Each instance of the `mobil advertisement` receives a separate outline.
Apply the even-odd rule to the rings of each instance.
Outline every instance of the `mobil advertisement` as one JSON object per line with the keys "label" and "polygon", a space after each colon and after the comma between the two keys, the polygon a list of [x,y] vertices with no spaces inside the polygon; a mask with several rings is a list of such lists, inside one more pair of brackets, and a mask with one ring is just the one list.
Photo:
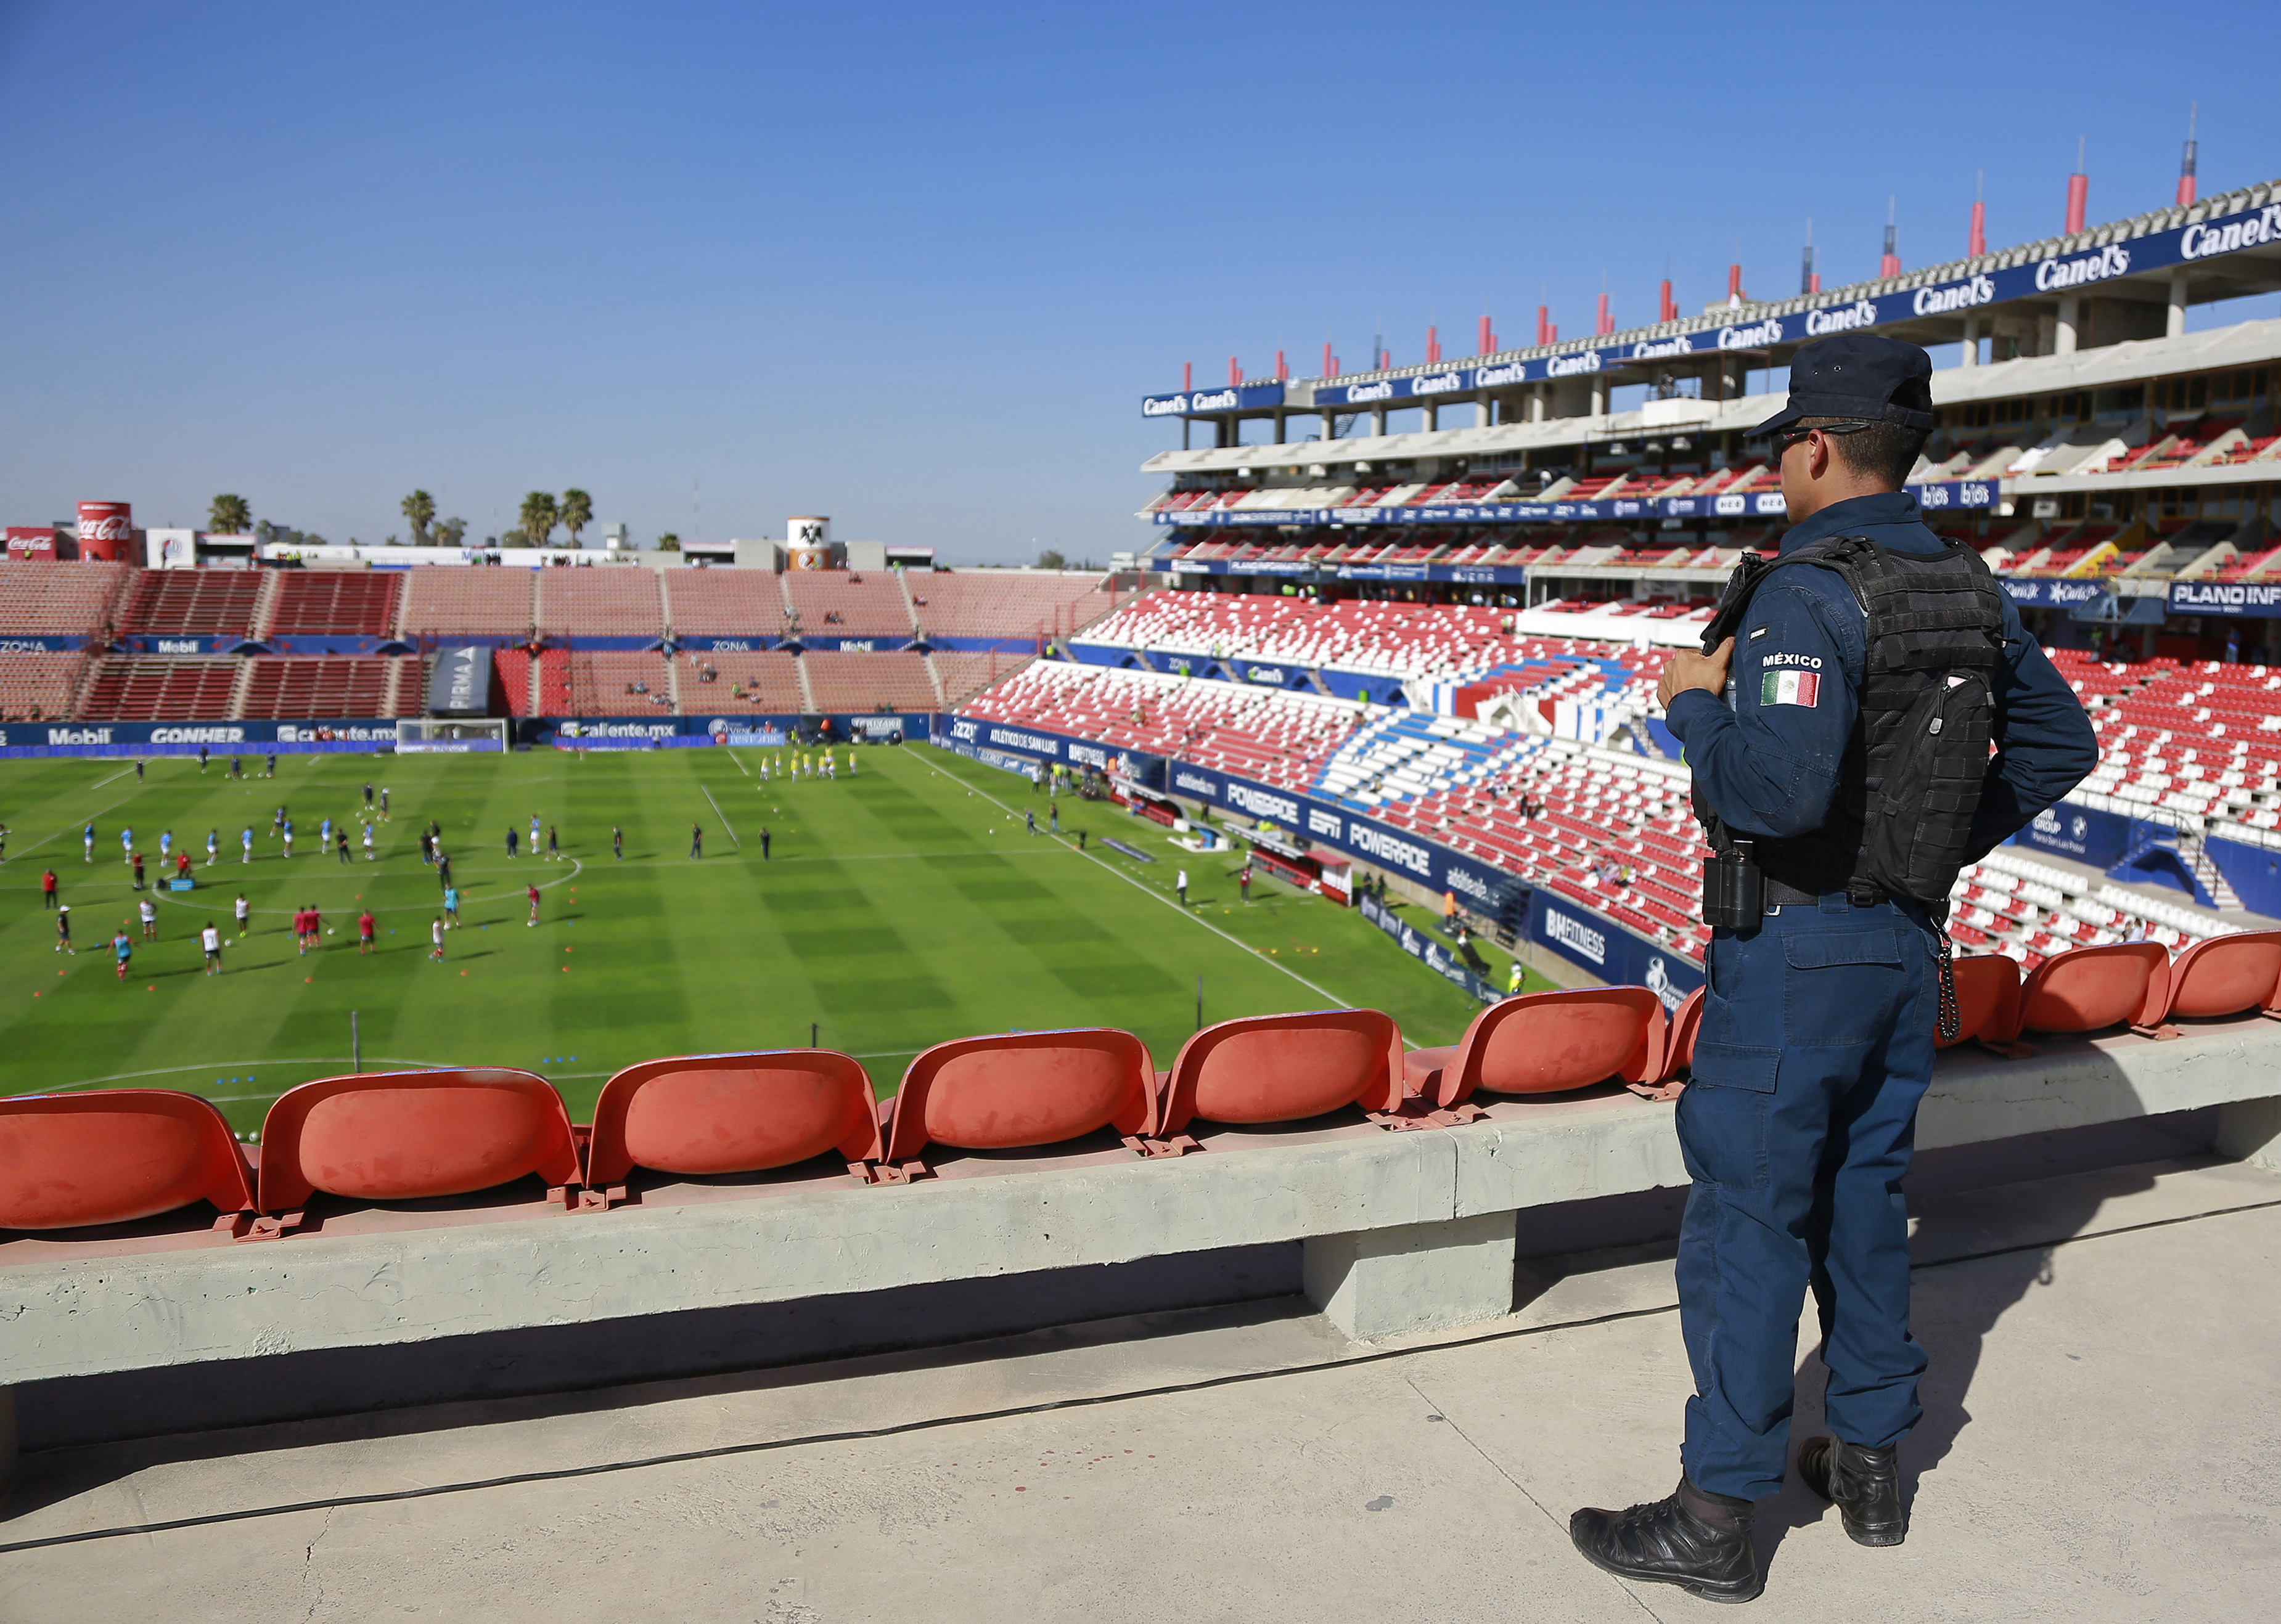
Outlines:
{"label": "mobil advertisement", "polygon": [[165,755],[195,755],[202,747],[217,755],[235,753],[316,753],[394,749],[397,723],[385,718],[302,721],[253,720],[189,723],[140,722],[11,723],[0,727],[0,754],[9,757]]}
{"label": "mobil advertisement", "polygon": [[1669,1012],[1675,1011],[1688,994],[1704,984],[1704,972],[1693,961],[1647,940],[1557,894],[1541,889],[1532,894],[1529,910],[1528,939],[1613,984],[1644,986],[1656,994]]}

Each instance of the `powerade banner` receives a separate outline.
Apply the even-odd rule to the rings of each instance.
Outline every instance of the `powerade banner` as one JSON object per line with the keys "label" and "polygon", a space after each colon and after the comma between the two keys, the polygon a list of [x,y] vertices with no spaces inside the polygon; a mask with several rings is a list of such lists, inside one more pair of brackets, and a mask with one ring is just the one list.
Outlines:
{"label": "powerade banner", "polygon": [[2281,584],[2258,583],[2241,581],[2174,581],[2169,587],[2167,606],[2169,613],[2246,618],[2281,618]]}
{"label": "powerade banner", "polygon": [[[1704,319],[1676,331],[1636,336],[1562,353],[1441,366],[1405,375],[1292,387],[1288,404],[1297,407],[1366,409],[1397,403],[1413,404],[1519,385],[1646,366],[1667,358],[1785,345],[1929,316],[1956,315],[2019,299],[2091,288],[2115,278],[2216,258],[2236,251],[2281,243],[2281,202],[2184,226],[2050,255],[2004,268],[1982,270],[1942,282],[1874,296],[1835,294],[1809,309],[1721,322]],[[1253,403],[1202,393],[1146,397],[1143,415],[1156,416],[1250,409]],[[1275,397],[1260,404],[1285,404],[1284,387],[1274,384]]]}
{"label": "powerade banner", "polygon": [[1693,961],[1637,936],[1626,928],[1556,894],[1539,889],[1531,896],[1528,933],[1530,939],[1596,974],[1610,984],[1643,986],[1655,992],[1668,1012],[1675,1011],[1688,994],[1704,983],[1704,972]]}
{"label": "powerade banner", "polygon": [[1364,919],[1394,938],[1407,954],[1418,958],[1481,1004],[1496,1004],[1504,995],[1477,975],[1440,943],[1417,931],[1389,909],[1381,906],[1374,897],[1365,895],[1357,905]]}

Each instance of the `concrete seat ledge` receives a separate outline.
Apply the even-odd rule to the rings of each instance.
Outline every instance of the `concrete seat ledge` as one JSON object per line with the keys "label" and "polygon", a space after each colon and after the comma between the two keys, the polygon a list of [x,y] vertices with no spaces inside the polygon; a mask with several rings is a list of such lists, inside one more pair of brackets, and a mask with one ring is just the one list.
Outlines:
{"label": "concrete seat ledge", "polygon": [[[327,1349],[360,1348],[1032,1273],[1273,1242],[1303,1242],[1305,1290],[1341,1332],[1361,1340],[1487,1320],[1511,1311],[1518,1210],[1686,1183],[1670,1109],[1611,1090],[1585,1096],[1493,1100],[1485,1120],[1438,1130],[1212,1135],[1207,1151],[1161,1161],[1088,1156],[885,1187],[808,1180],[725,1198],[531,1217],[528,1207],[477,1212],[447,1226],[306,1235],[275,1243],[61,1256],[50,1246],[0,1269],[0,1385]],[[2254,1019],[2189,1025],[2178,1038],[2044,1039],[2036,1056],[2007,1060],[1967,1049],[1945,1054],[1921,1115],[1919,1144],[1934,1149],[2215,1104],[2222,1153],[2273,1166],[2281,1132],[2281,1024]]]}

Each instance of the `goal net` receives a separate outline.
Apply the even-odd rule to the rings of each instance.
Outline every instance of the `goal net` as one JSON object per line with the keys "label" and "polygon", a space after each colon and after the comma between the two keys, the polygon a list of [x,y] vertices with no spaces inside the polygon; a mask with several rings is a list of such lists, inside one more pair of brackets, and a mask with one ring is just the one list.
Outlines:
{"label": "goal net", "polygon": [[509,720],[495,718],[421,718],[398,720],[396,749],[398,753],[444,753],[503,752],[508,749]]}

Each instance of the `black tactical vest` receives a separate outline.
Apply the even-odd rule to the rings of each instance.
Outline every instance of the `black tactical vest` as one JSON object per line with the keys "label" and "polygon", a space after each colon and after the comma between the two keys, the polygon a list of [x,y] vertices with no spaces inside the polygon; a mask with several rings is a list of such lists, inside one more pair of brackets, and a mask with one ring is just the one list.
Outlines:
{"label": "black tactical vest", "polygon": [[[2002,656],[2003,594],[1983,561],[1970,548],[1949,540],[1937,554],[1897,553],[1862,535],[1817,540],[1771,561],[1746,555],[1731,578],[1704,643],[1707,651],[1737,630],[1753,593],[1774,569],[1805,563],[1832,570],[1845,579],[1866,616],[1866,670],[1854,728],[1846,743],[1829,812],[1821,828],[1790,839],[1756,839],[1754,856],[1769,878],[1805,891],[1872,890],[1945,904],[1961,866],[1989,765],[1996,677]],[[1697,789],[1692,801],[1714,851],[1731,850],[1731,836]]]}

